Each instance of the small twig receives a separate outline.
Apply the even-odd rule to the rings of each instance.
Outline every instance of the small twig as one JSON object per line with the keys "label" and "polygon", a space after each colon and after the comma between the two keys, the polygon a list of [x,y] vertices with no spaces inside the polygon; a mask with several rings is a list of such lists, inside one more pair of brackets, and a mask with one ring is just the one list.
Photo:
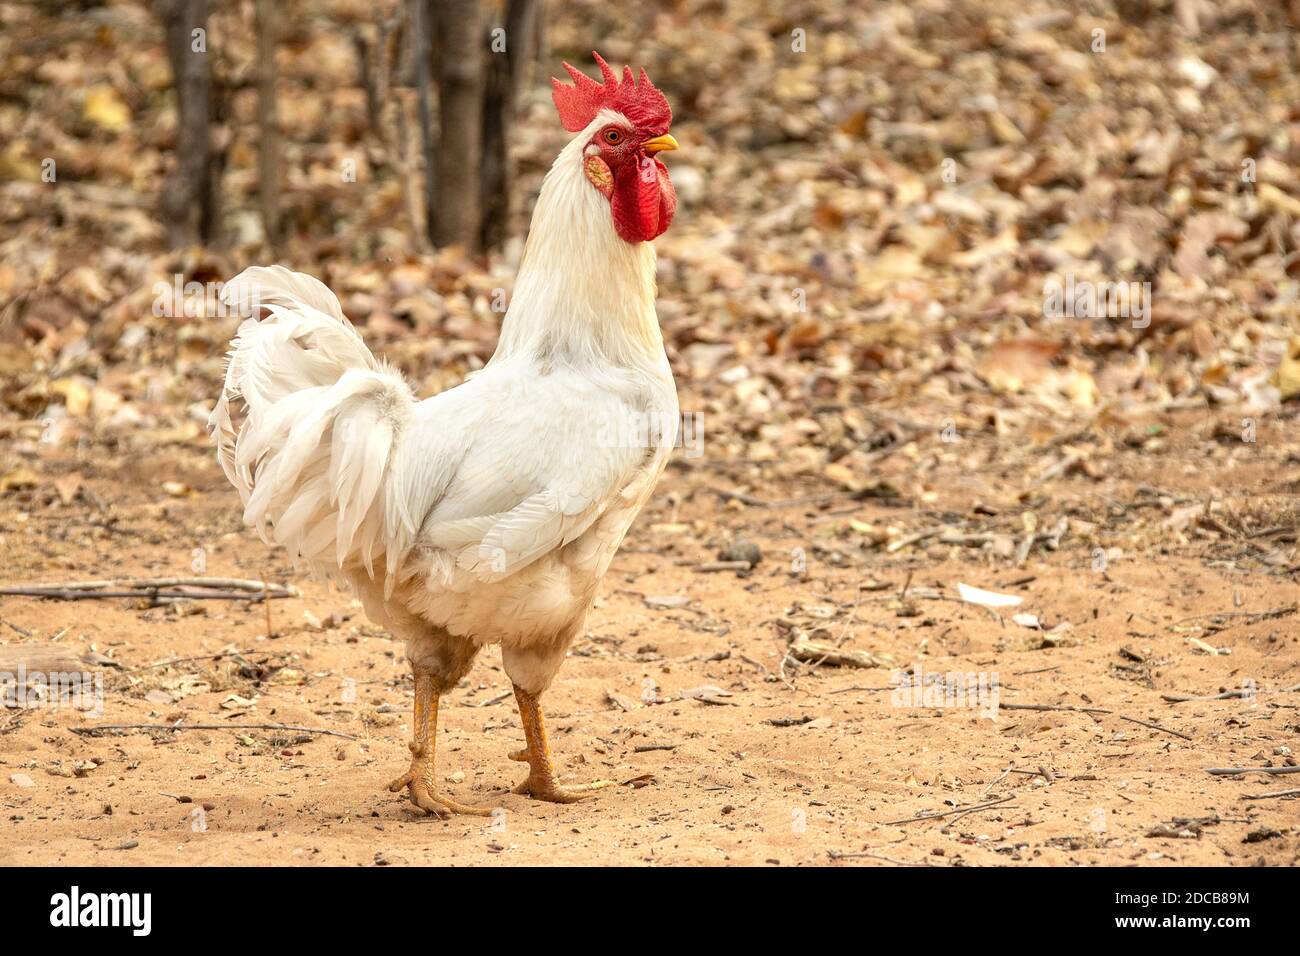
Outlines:
{"label": "small twig", "polygon": [[33,636],[32,632],[9,621],[1,618],[0,621],[22,636],[29,638]]}
{"label": "small twig", "polygon": [[799,506],[824,506],[840,500],[858,500],[867,496],[859,492],[845,492],[814,495],[768,501],[742,493],[720,488],[712,488],[713,492],[725,500],[737,500],[751,507],[776,508]]}
{"label": "small twig", "polygon": [[[275,636],[272,628],[271,607],[269,601],[264,601],[266,636],[269,641]],[[266,582],[265,570],[263,571],[262,588],[264,594],[269,593],[269,587]]]}
{"label": "small twig", "polygon": [[1120,719],[1130,722],[1155,730],[1167,733],[1186,740],[1190,741],[1194,738],[1188,735],[1153,723],[1122,715],[1118,715]]}
{"label": "small twig", "polygon": [[1171,703],[1236,699],[1249,698],[1262,693],[1275,694],[1290,693],[1300,690],[1300,684],[1274,690],[1257,689],[1238,689],[1225,691],[1216,695],[1196,695],[1162,694],[1162,699]]}
{"label": "small twig", "polygon": [[940,534],[945,530],[942,525],[907,535],[887,545],[886,549],[887,553],[893,553],[902,549],[929,539]]}
{"label": "small twig", "polygon": [[647,744],[645,745],[638,745],[634,747],[634,753],[643,753],[657,751],[671,751],[676,749],[677,744]]}
{"label": "small twig", "polygon": [[1101,708],[1093,708],[1068,705],[1026,704],[1016,704],[999,702],[1000,709],[1017,710],[1044,711],[1068,711],[1089,713],[1114,714],[1112,710]]}
{"label": "small twig", "polygon": [[985,787],[981,795],[982,798],[987,796],[990,791],[1008,776],[1009,776],[1013,768],[1007,768],[993,781],[989,785]]}
{"label": "small twig", "polygon": [[135,730],[183,731],[196,730],[280,730],[334,736],[352,740],[357,738],[353,735],[329,729],[279,724],[258,724],[113,724],[82,728],[70,728],[74,733],[93,736],[108,732]]}
{"label": "small twig", "polygon": [[8,733],[20,727],[26,712],[22,710],[17,710],[0,723],[0,735]]}
{"label": "small twig", "polygon": [[712,573],[728,571],[747,571],[752,570],[753,566],[751,562],[743,560],[735,561],[719,561],[697,564],[692,568],[698,573]]}
{"label": "small twig", "polygon": [[882,854],[878,854],[867,851],[849,853],[845,853],[833,850],[828,850],[828,857],[832,860],[841,860],[867,858],[881,860],[898,866],[931,868],[935,864],[898,860]]}
{"label": "small twig", "polygon": [[[983,811],[992,807],[974,807],[963,811],[954,816],[941,827],[939,828],[941,833],[948,833],[956,823],[971,814]],[[1012,809],[1015,807],[1010,807],[1006,809]]]}
{"label": "small twig", "polygon": [[1197,701],[1211,701],[1243,698],[1250,693],[1244,690],[1230,690],[1216,695],[1200,696],[1196,695],[1162,694],[1162,699],[1170,703]]}
{"label": "small twig", "polygon": [[880,825],[884,826],[892,826],[929,820],[939,819],[957,814],[964,814],[1005,803],[1014,799],[1013,794],[1005,797],[974,806],[954,809],[949,811],[920,815],[905,819],[893,821],[886,821]]}
{"label": "small twig", "polygon": [[780,662],[777,676],[792,692],[796,689],[794,685],[786,675],[786,663],[791,660],[790,650],[787,648]]}
{"label": "small twig", "polygon": [[174,664],[205,660],[216,660],[231,657],[240,657],[253,652],[237,650],[220,652],[212,654],[172,658],[158,661],[142,666],[121,671],[123,675],[136,673],[147,670],[174,665]]}
{"label": "small twig", "polygon": [[1283,798],[1295,796],[1300,796],[1300,789],[1291,789],[1276,792],[1252,795],[1243,795],[1238,799],[1245,800],[1259,800],[1277,798]]}
{"label": "small twig", "polygon": [[1012,562],[1015,567],[1022,567],[1026,562],[1037,536],[1036,531],[1030,531],[1025,534],[1017,546],[1014,553]]}
{"label": "small twig", "polygon": [[1300,609],[1300,605],[1293,604],[1278,607],[1258,612],[1215,612],[1196,615],[1173,622],[1172,627],[1200,620],[1208,620],[1215,622],[1239,618],[1248,619],[1248,623],[1288,616]]}
{"label": "small twig", "polygon": [[879,692],[890,691],[898,689],[894,686],[871,687],[865,686],[853,686],[829,691],[832,694],[836,694],[850,692]]}

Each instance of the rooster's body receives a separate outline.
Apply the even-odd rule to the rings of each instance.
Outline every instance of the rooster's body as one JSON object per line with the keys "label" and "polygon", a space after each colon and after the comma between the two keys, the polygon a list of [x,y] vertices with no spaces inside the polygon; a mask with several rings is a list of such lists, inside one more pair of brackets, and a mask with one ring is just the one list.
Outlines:
{"label": "rooster's body", "polygon": [[[233,344],[226,384],[210,421],[223,468],[244,499],[245,521],[319,570],[341,576],[354,586],[370,618],[405,640],[417,683],[412,769],[392,786],[409,787],[412,801],[430,812],[478,812],[437,793],[432,770],[438,698],[463,677],[482,645],[498,643],[523,716],[530,774],[520,790],[545,799],[573,800],[555,781],[537,698],[552,682],[624,535],[663,471],[675,437],[678,404],[654,309],[654,250],[648,241],[672,220],[671,184],[644,179],[645,156],[676,145],[666,133],[666,103],[639,126],[628,117],[658,93],[647,82],[619,84],[601,60],[606,85],[557,87],[556,101],[567,124],[586,118],[545,179],[497,352],[486,367],[455,388],[418,402],[401,376],[377,361],[344,316],[335,295],[315,279],[277,267],[248,269],[226,287],[227,300],[250,313]],[[611,154],[602,172],[594,163],[597,135],[614,145],[613,128],[638,141],[637,182],[620,181],[620,157]],[[575,107],[560,90],[588,97]],[[620,223],[619,202],[636,213]]]}

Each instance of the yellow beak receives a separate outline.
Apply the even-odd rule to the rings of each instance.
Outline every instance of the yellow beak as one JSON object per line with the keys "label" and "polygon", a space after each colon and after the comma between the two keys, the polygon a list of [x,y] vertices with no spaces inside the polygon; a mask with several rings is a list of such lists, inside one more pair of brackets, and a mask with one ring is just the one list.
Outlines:
{"label": "yellow beak", "polygon": [[665,134],[648,140],[642,143],[642,147],[646,153],[652,155],[661,151],[670,151],[677,150],[679,147],[677,142],[673,136],[669,134]]}

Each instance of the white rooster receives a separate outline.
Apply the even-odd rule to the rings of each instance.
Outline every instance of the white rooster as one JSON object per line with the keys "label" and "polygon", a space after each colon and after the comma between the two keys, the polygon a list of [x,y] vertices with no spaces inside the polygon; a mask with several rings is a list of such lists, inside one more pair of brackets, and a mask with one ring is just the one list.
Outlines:
{"label": "white rooster", "polygon": [[566,64],[574,86],[553,79],[553,98],[565,128],[577,134],[557,157],[540,191],[511,304],[492,360],[466,383],[419,401],[401,375],[376,359],[344,316],[337,299],[319,280],[278,267],[248,268],[225,287],[226,301],[250,316],[233,341],[224,389],[209,421],[220,463],[244,501],[244,521],[318,570],[337,574],[353,585],[370,619],[404,639],[416,684],[410,769],[389,786],[429,813],[490,813],[458,802],[438,790],[434,768],[438,700],[464,676],[482,645],[498,643],[517,698],[527,747],[510,756],[529,762],[529,776],[515,791],[553,802],[570,802],[607,781],[565,789],[556,780],[539,701],[583,625],[599,581],[662,472],[676,436],[678,403],[655,312],[655,239],[673,219],[676,197],[658,152],[675,149],[669,103],[644,75],[618,75],[597,55],[601,84]]}

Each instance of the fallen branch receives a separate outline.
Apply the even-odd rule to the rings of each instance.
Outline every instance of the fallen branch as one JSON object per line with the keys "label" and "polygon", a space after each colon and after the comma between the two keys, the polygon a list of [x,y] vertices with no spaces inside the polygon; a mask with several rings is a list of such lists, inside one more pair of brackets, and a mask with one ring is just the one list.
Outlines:
{"label": "fallen branch", "polygon": [[213,578],[160,578],[156,579],[123,579],[0,587],[0,595],[39,597],[60,600],[91,600],[121,598],[147,598],[156,604],[173,600],[233,600],[260,601],[298,596],[297,590],[291,587],[241,579]]}
{"label": "fallen branch", "polygon": [[1277,798],[1283,798],[1295,796],[1300,796],[1300,789],[1291,789],[1276,792],[1252,795],[1243,795],[1238,799],[1245,800],[1259,800]]}
{"label": "fallen branch", "polygon": [[292,597],[289,593],[272,591],[254,594],[237,591],[185,591],[173,589],[165,590],[148,588],[114,591],[84,591],[66,590],[38,587],[0,589],[0,595],[40,597],[48,599],[69,601],[132,598],[145,598],[157,603],[185,600],[234,600],[258,602],[268,599],[282,599]]}
{"label": "fallen branch", "polygon": [[71,590],[94,590],[106,588],[128,587],[135,588],[141,587],[152,588],[182,587],[214,588],[260,592],[267,590],[282,591],[297,596],[297,589],[283,585],[268,585],[261,581],[244,579],[200,577],[198,578],[124,578],[77,582],[56,582],[42,587]]}
{"label": "fallen branch", "polygon": [[354,735],[328,729],[279,724],[258,724],[114,724],[83,728],[69,728],[78,735],[96,736],[102,733],[136,730],[181,731],[196,730],[281,730],[333,736],[351,740],[357,739]]}

